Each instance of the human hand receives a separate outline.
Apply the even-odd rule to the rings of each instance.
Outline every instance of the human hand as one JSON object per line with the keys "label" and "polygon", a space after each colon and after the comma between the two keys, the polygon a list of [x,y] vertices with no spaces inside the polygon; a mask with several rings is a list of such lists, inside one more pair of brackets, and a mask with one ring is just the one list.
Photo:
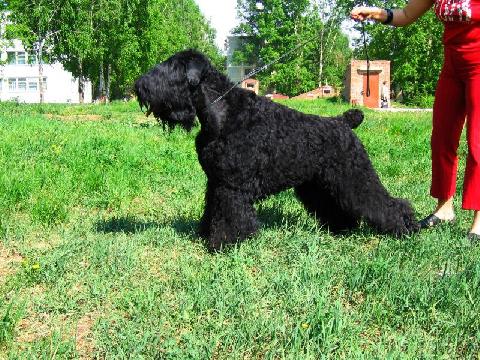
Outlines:
{"label": "human hand", "polygon": [[387,18],[387,14],[385,10],[377,7],[357,7],[352,10],[350,15],[351,19],[359,21],[363,21],[369,19],[376,20],[374,21],[380,22],[384,22]]}

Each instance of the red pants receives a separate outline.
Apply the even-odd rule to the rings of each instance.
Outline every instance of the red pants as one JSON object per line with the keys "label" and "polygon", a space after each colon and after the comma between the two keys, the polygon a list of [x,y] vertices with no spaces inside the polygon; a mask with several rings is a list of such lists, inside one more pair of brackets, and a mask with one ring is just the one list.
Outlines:
{"label": "red pants", "polygon": [[433,115],[433,126],[431,142],[432,156],[432,174],[431,195],[438,199],[447,199],[455,195],[456,183],[456,177],[458,161],[457,151],[463,127],[466,119],[468,150],[468,154],[464,180],[462,208],[473,210],[480,210],[480,50],[456,50],[450,47],[445,47],[445,55],[443,68],[437,85]]}

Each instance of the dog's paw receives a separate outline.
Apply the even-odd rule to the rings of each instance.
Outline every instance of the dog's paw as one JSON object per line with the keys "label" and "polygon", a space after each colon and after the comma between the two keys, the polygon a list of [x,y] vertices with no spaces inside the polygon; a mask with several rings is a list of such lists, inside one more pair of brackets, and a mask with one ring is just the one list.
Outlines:
{"label": "dog's paw", "polygon": [[401,238],[405,236],[408,236],[413,235],[419,232],[420,231],[420,227],[418,221],[410,214],[404,214],[401,218],[399,223],[397,227],[393,230],[392,235],[393,235],[397,238]]}
{"label": "dog's paw", "polygon": [[414,217],[409,215],[405,215],[404,218],[404,220],[405,226],[407,230],[407,234],[412,234],[416,233],[420,231],[420,224]]}
{"label": "dog's paw", "polygon": [[350,128],[354,129],[360,125],[363,121],[364,117],[364,115],[362,111],[358,109],[351,109],[343,113],[345,122],[350,126]]}

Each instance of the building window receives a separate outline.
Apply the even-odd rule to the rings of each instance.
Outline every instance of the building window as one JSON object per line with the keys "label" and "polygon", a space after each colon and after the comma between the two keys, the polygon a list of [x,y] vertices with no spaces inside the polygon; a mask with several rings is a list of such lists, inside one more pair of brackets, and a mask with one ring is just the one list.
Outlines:
{"label": "building window", "polygon": [[[27,63],[27,54],[24,52],[20,52],[10,51],[8,52],[7,53],[7,64],[12,65],[23,65]],[[35,60],[35,57],[32,58]]]}
{"label": "building window", "polygon": [[36,79],[29,79],[27,82],[27,78],[9,78],[8,81],[8,86],[9,92],[26,92],[27,90],[27,83],[28,85],[28,89],[30,89],[30,82],[35,82],[35,87],[36,85]]}
{"label": "building window", "polygon": [[45,92],[47,89],[47,77],[43,77],[42,84],[43,86],[42,87]]}
{"label": "building window", "polygon": [[17,52],[17,64],[22,65],[26,64],[26,56],[25,52]]}
{"label": "building window", "polygon": [[15,92],[17,88],[16,83],[17,85],[17,82],[15,78],[10,78],[9,80],[8,78],[9,90],[11,92]]}
{"label": "building window", "polygon": [[28,64],[33,65],[38,63],[37,56],[33,53],[28,53],[21,51],[17,52],[13,51],[8,51],[7,54],[7,64],[12,65],[23,65]]}
{"label": "building window", "polygon": [[25,92],[27,88],[27,83],[26,78],[18,78],[17,85],[17,87],[18,91],[23,92]]}
{"label": "building window", "polygon": [[14,52],[7,52],[7,63],[10,64],[16,64],[16,53]]}
{"label": "building window", "polygon": [[28,91],[31,92],[37,92],[38,88],[38,83],[37,79],[35,79],[31,78],[33,79],[28,79]]}
{"label": "building window", "polygon": [[28,64],[33,65],[37,64],[37,58],[35,54],[31,53],[29,53],[28,56]]}
{"label": "building window", "polygon": [[[39,78],[8,78],[8,88],[9,92],[37,92],[39,88]],[[47,77],[43,77],[43,90],[46,91],[47,89]]]}

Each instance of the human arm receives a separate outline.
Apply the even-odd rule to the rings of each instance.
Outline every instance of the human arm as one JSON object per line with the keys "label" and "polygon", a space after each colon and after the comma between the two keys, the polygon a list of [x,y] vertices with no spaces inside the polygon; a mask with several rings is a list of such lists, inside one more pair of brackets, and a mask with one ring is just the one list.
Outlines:
{"label": "human arm", "polygon": [[[404,8],[392,10],[393,14],[393,19],[389,24],[398,27],[405,26],[414,22],[433,6],[434,0],[410,0]],[[388,15],[386,10],[378,7],[356,7],[351,12],[351,19],[363,21],[367,19],[371,19],[382,23],[386,21]]]}

